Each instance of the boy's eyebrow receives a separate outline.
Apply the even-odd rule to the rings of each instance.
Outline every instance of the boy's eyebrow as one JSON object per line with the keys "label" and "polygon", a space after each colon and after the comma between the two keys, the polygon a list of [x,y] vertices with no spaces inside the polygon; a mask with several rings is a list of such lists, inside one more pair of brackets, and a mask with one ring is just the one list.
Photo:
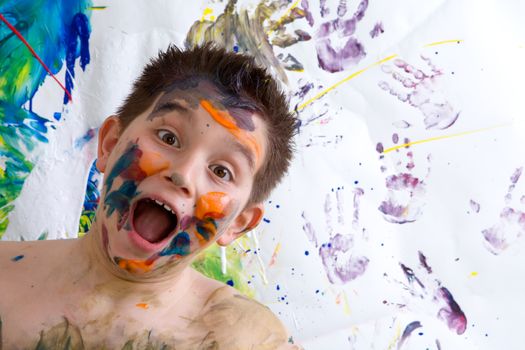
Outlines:
{"label": "boy's eyebrow", "polygon": [[229,139],[227,142],[228,146],[232,148],[233,150],[238,152],[244,155],[249,164],[250,169],[254,171],[255,165],[255,158],[253,152],[246,146],[236,140]]}
{"label": "boy's eyebrow", "polygon": [[186,116],[191,117],[193,111],[187,107],[180,103],[175,100],[170,101],[159,101],[159,102],[151,113],[148,119],[152,119],[156,117],[173,111],[177,111],[182,113],[182,115]]}

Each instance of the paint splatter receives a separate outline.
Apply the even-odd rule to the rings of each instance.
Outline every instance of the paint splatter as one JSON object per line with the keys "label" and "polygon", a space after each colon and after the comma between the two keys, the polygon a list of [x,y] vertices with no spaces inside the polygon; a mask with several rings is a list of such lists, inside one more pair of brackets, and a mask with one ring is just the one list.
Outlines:
{"label": "paint splatter", "polygon": [[475,201],[471,199],[469,203],[470,207],[475,213],[479,213],[480,209],[480,204]]}
{"label": "paint splatter", "polygon": [[77,150],[81,149],[95,137],[97,133],[98,129],[99,128],[92,128],[87,131],[83,136],[74,141],[74,146]]}
{"label": "paint splatter", "polygon": [[[368,0],[361,0],[353,14],[348,17],[349,11],[346,0],[340,0],[338,4],[335,16],[331,18],[327,17],[332,11],[326,7],[326,1],[320,1],[320,13],[323,21],[317,29],[316,38],[316,48],[319,67],[329,72],[333,73],[342,71],[359,63],[366,55],[365,48],[359,39],[354,35],[359,22],[364,18],[368,5]],[[309,10],[308,1],[304,0],[302,3],[303,8],[309,21],[310,26],[314,26],[314,20]],[[339,41],[344,44],[338,45]]]}
{"label": "paint splatter", "polygon": [[18,255],[10,259],[14,262],[17,262],[23,259],[24,257],[24,255]]}
{"label": "paint splatter", "polygon": [[[253,55],[258,64],[268,69],[286,84],[288,80],[284,69],[296,70],[303,70],[302,64],[290,54],[281,56],[282,62],[273,52],[273,45],[285,48],[310,38],[309,34],[299,29],[290,34],[287,30],[287,25],[305,17],[304,11],[297,7],[290,7],[289,2],[285,0],[265,1],[260,1],[254,11],[242,8],[237,9],[237,0],[229,0],[223,12],[214,20],[196,20],[189,30],[184,43],[187,48],[200,45],[209,40],[217,45],[236,52],[248,52]],[[274,20],[275,16],[279,18]]]}
{"label": "paint splatter", "polygon": [[[423,205],[422,199],[426,191],[426,185],[425,181],[428,177],[430,172],[430,166],[427,167],[426,173],[423,177],[414,173],[415,166],[414,155],[411,150],[407,147],[405,153],[399,152],[392,156],[400,159],[394,160],[395,173],[385,178],[385,184],[388,191],[387,197],[380,205],[378,209],[383,213],[386,221],[398,224],[404,224],[416,221],[423,213],[422,209]],[[382,144],[378,144],[375,150],[383,150]],[[380,170],[385,173],[388,168],[383,165]],[[428,164],[430,164],[430,154],[427,157]],[[381,155],[379,159],[385,159],[385,155]],[[405,159],[400,158],[399,154],[404,155]],[[408,144],[408,138],[403,141]]]}
{"label": "paint splatter", "polygon": [[[419,252],[419,259],[420,263],[417,269],[425,271],[423,275],[417,276],[416,272],[405,264],[399,263],[408,283],[409,284],[402,283],[403,289],[409,292],[411,296],[417,300],[426,300],[430,301],[438,307],[436,315],[439,319],[446,323],[448,327],[459,335],[463,334],[466,330],[467,322],[466,316],[459,305],[454,298],[449,290],[437,279],[432,276],[432,270],[428,264],[427,259],[423,253]],[[410,308],[410,302],[406,306]]]}
{"label": "paint splatter", "polygon": [[144,309],[148,309],[149,307],[150,306],[146,303],[138,303],[137,302],[136,307]]}
{"label": "paint splatter", "polygon": [[407,339],[412,333],[415,329],[422,327],[421,323],[418,321],[414,321],[409,324],[406,327],[399,341],[397,348],[398,350],[401,349],[404,343]]}
{"label": "paint splatter", "polygon": [[[253,252],[246,253],[247,250],[241,249],[233,245],[226,246],[226,259],[228,263],[228,269],[226,273],[222,273],[222,265],[220,248],[217,244],[213,244],[201,253],[193,260],[192,267],[206,276],[225,283],[229,281],[233,281],[233,286],[243,294],[250,297],[254,297],[255,292],[250,282],[251,277],[243,261]],[[237,242],[238,245],[247,245],[250,240],[246,237],[241,237]]]}
{"label": "paint splatter", "polygon": [[[521,208],[512,207],[513,192],[522,175],[523,167],[521,167],[516,169],[510,177],[510,184],[504,198],[505,206],[501,211],[499,217],[499,222],[488,228],[481,231],[484,238],[485,245],[488,250],[495,255],[498,255],[508,248],[511,244],[524,235],[525,231],[525,211]],[[521,200],[519,202],[521,205]]]}
{"label": "paint splatter", "polygon": [[85,192],[84,201],[83,207],[79,222],[79,228],[78,232],[79,237],[85,235],[89,230],[95,218],[96,209],[98,205],[100,199],[100,195],[102,175],[101,174],[96,167],[96,161],[94,161],[91,167],[89,174]]}
{"label": "paint splatter", "polygon": [[[37,61],[28,47],[23,45],[13,31],[4,26],[5,30],[0,47],[0,70],[2,74],[0,81],[0,152],[5,159],[0,170],[0,238],[9,224],[8,215],[14,208],[13,202],[18,196],[27,177],[33,168],[32,158],[34,149],[41,143],[46,143],[49,120],[32,112],[32,103],[27,110],[23,106],[32,100],[48,74],[44,66],[47,66],[52,74],[56,74],[62,69],[63,61],[67,60],[68,68],[74,67],[75,61],[80,57],[81,65],[84,69],[89,62],[89,21],[88,17],[91,1],[75,0],[57,6],[51,1],[35,2],[27,2],[9,1],[1,5],[0,11],[15,30],[21,33],[29,45],[38,55],[42,62]],[[78,38],[79,30],[82,30],[82,41],[79,50],[72,51],[68,43]],[[64,95],[65,104],[69,99],[68,95],[72,88],[72,84]],[[73,23],[75,18],[82,18],[82,23]],[[69,41],[63,39],[69,37]]]}
{"label": "paint splatter", "polygon": [[384,33],[384,29],[383,24],[382,22],[377,22],[369,33],[371,38],[375,38]]}
{"label": "paint splatter", "polygon": [[[418,109],[424,117],[423,123],[426,129],[444,129],[448,128],[454,124],[458,118],[460,114],[443,95],[440,90],[438,84],[439,78],[443,75],[443,71],[435,66],[428,57],[420,56],[430,69],[430,73],[426,73],[401,59],[396,59],[393,61],[394,67],[387,65],[382,66],[383,72],[389,75],[395,84],[402,85],[398,88],[393,87],[392,84],[386,81],[380,81],[378,84],[381,89],[396,97],[401,101],[406,103]],[[403,121],[402,125],[408,127],[410,123]]]}

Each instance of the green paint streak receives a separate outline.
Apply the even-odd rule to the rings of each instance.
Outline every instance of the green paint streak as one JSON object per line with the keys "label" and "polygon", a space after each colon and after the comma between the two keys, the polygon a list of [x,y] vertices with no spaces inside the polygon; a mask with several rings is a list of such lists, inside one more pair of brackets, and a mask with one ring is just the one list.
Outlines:
{"label": "green paint streak", "polygon": [[238,291],[247,296],[253,298],[255,294],[254,288],[250,286],[247,282],[249,279],[243,271],[242,257],[238,250],[234,250],[231,246],[227,246],[226,254],[228,262],[228,266],[227,273],[223,275],[222,271],[221,254],[218,244],[214,244],[198,255],[192,265],[192,267],[206,276],[225,283],[230,280],[234,281],[234,286]]}
{"label": "green paint streak", "polygon": [[48,236],[48,232],[46,231],[47,232],[43,232],[38,238],[38,240],[46,240]]}

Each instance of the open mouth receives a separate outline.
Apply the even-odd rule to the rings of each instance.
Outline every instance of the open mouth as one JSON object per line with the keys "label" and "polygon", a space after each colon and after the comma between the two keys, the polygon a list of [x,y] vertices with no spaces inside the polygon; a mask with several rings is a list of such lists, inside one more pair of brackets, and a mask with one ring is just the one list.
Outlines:
{"label": "open mouth", "polygon": [[149,198],[145,198],[138,201],[135,206],[133,213],[133,227],[137,234],[150,243],[157,243],[162,241],[170,235],[176,229],[178,222],[177,216],[169,206],[157,200]]}

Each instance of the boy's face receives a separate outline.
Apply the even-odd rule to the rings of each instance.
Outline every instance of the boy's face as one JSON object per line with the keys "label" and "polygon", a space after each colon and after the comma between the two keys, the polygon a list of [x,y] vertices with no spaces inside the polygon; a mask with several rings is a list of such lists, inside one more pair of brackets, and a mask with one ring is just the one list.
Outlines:
{"label": "boy's face", "polygon": [[262,166],[266,150],[266,131],[264,123],[258,115],[241,109],[223,107],[229,102],[208,83],[201,81],[174,86],[157,98],[151,107],[140,115],[123,131],[116,116],[106,120],[100,131],[97,167],[105,173],[104,187],[97,218],[102,235],[103,249],[112,263],[134,275],[149,275],[162,273],[184,261],[188,264],[194,255],[216,241],[225,246],[245,231],[257,225],[263,214],[262,203],[248,204],[255,174]]}

